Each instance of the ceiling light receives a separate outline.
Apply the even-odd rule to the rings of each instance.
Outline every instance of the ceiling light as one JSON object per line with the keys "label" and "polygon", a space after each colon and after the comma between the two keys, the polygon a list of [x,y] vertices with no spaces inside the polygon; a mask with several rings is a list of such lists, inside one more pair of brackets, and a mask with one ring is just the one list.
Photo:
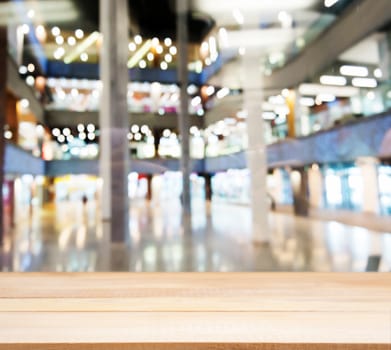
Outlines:
{"label": "ceiling light", "polygon": [[83,40],[79,45],[75,47],[76,48],[64,58],[64,62],[67,64],[71,63],[73,61],[89,48],[92,45],[102,36],[99,32],[95,31],[95,32],[91,33],[88,37]]}
{"label": "ceiling light", "polygon": [[153,37],[152,40],[152,46],[155,47],[159,45],[159,39],[157,37]]}
{"label": "ceiling light", "polygon": [[274,112],[279,115],[288,115],[290,111],[288,107],[286,106],[278,106],[274,108]]}
{"label": "ceiling light", "polygon": [[263,119],[268,120],[274,120],[276,116],[274,112],[270,112],[270,111],[268,112],[263,112],[262,115]]}
{"label": "ceiling light", "polygon": [[94,125],[90,123],[90,124],[87,125],[87,130],[90,134],[91,133],[95,131],[95,127]]}
{"label": "ceiling light", "polygon": [[71,90],[71,96],[75,98],[79,95],[79,91],[75,88],[74,88],[72,89]]}
{"label": "ceiling light", "polygon": [[302,106],[311,107],[315,105],[315,101],[314,98],[310,97],[301,97],[299,101],[299,102]]}
{"label": "ceiling light", "polygon": [[169,38],[165,38],[164,40],[164,44],[168,47],[172,45],[172,40]]}
{"label": "ceiling light", "polygon": [[65,141],[65,136],[63,135],[59,135],[57,138],[58,142],[62,143],[63,142]]}
{"label": "ceiling light", "polygon": [[268,98],[268,102],[272,104],[278,105],[285,104],[285,100],[281,95],[277,95],[275,96],[271,96]]}
{"label": "ceiling light", "polygon": [[83,132],[85,129],[84,125],[83,124],[79,124],[77,125],[77,129],[79,132]]}
{"label": "ceiling light", "polygon": [[190,95],[192,95],[196,93],[197,93],[198,89],[196,85],[192,84],[190,84],[187,89],[187,93]]}
{"label": "ceiling light", "polygon": [[139,63],[139,67],[143,69],[146,68],[147,64],[145,60],[140,60]]}
{"label": "ceiling light", "polygon": [[60,35],[61,31],[60,31],[59,27],[56,26],[52,28],[51,31],[52,35],[55,36],[56,36]]}
{"label": "ceiling light", "polygon": [[61,133],[59,129],[58,128],[54,128],[52,131],[53,136],[58,137]]}
{"label": "ceiling light", "polygon": [[78,28],[75,32],[75,34],[76,38],[81,39],[84,37],[84,33],[83,30],[79,29]]}
{"label": "ceiling light", "polygon": [[64,136],[69,136],[71,133],[70,129],[68,128],[64,128],[62,132]]}
{"label": "ceiling light", "polygon": [[176,55],[177,51],[177,48],[175,46],[171,46],[169,49],[170,54],[172,55]]}
{"label": "ceiling light", "polygon": [[86,133],[82,132],[80,132],[78,137],[80,138],[78,139],[85,140],[86,138]]}
{"label": "ceiling light", "polygon": [[30,9],[27,13],[27,17],[31,19],[34,18],[35,14],[35,11],[32,9]]}
{"label": "ceiling light", "polygon": [[89,57],[87,53],[85,53],[85,52],[81,54],[80,57],[81,61],[86,62],[87,62]]}
{"label": "ceiling light", "polygon": [[201,104],[201,100],[200,96],[195,96],[191,101],[191,105],[194,107],[199,106],[197,105]]}
{"label": "ceiling light", "polygon": [[344,75],[351,76],[366,77],[368,74],[368,70],[366,67],[362,66],[343,65],[343,66],[340,67],[340,73]]}
{"label": "ceiling light", "polygon": [[207,92],[205,93],[209,96],[214,95],[212,94],[216,91],[215,90],[214,86],[211,85],[207,87],[205,91]]}
{"label": "ceiling light", "polygon": [[153,61],[154,59],[154,54],[151,52],[150,51],[147,55],[148,62],[149,61]]}
{"label": "ceiling light", "polygon": [[[140,61],[139,65],[141,68],[145,68],[146,66],[146,62],[140,66],[141,61],[140,60],[145,56],[152,46],[152,41],[153,40],[149,39],[135,52],[129,60],[127,66],[128,64],[128,68],[132,68]],[[145,63],[145,67],[144,65]]]}
{"label": "ceiling light", "polygon": [[244,19],[243,15],[240,10],[236,8],[232,12],[233,16],[239,25],[242,25],[244,23]]}
{"label": "ceiling light", "polygon": [[26,79],[26,81],[27,85],[32,86],[33,86],[35,82],[35,78],[34,77],[30,75],[31,76],[27,76]]}
{"label": "ceiling light", "polygon": [[382,72],[380,68],[376,68],[374,71],[374,76],[379,79],[381,79],[383,76]]}
{"label": "ceiling light", "polygon": [[289,96],[289,89],[286,88],[281,91],[281,95],[286,98]]}
{"label": "ceiling light", "polygon": [[135,51],[137,47],[135,43],[133,42],[132,42],[128,44],[128,47],[129,51],[133,51],[131,52]]}
{"label": "ceiling light", "polygon": [[316,100],[324,102],[333,102],[336,98],[336,96],[332,94],[319,94],[318,96],[317,94]]}
{"label": "ceiling light", "polygon": [[26,74],[28,71],[27,67],[23,65],[22,64],[19,68],[19,73],[22,74]]}
{"label": "ceiling light", "polygon": [[92,141],[93,140],[95,139],[95,134],[93,133],[88,133],[87,138],[88,136],[88,139]]}
{"label": "ceiling light", "polygon": [[76,40],[75,37],[71,36],[69,37],[68,37],[67,41],[68,45],[73,46],[76,44]]}
{"label": "ceiling light", "polygon": [[328,8],[333,6],[334,5],[339,1],[337,0],[324,0],[324,6]]}
{"label": "ceiling light", "polygon": [[338,97],[348,97],[357,96],[359,93],[359,89],[355,87],[347,86],[327,86],[319,84],[314,84],[304,83],[299,86],[299,94],[306,96],[315,96],[319,94],[332,94]]}
{"label": "ceiling light", "polygon": [[293,22],[293,18],[292,17],[288,12],[284,11],[280,11],[278,14],[278,20],[280,21],[283,28],[288,28],[292,27]]}
{"label": "ceiling light", "polygon": [[230,91],[228,88],[224,87],[225,88],[220,89],[217,93],[216,95],[218,99],[221,99],[228,95],[229,95]]}
{"label": "ceiling light", "polygon": [[170,54],[166,54],[165,57],[165,61],[169,63],[172,62],[172,56]]}
{"label": "ceiling light", "polygon": [[20,99],[20,104],[22,108],[27,109],[29,106],[29,100],[27,99],[22,99],[21,101]]}
{"label": "ceiling light", "polygon": [[166,70],[168,67],[168,66],[167,62],[164,61],[160,63],[160,67],[162,70]]}
{"label": "ceiling light", "polygon": [[46,39],[46,31],[43,25],[38,25],[35,30],[36,35],[38,39],[40,42],[44,42]]}
{"label": "ceiling light", "polygon": [[21,26],[23,34],[27,34],[26,35],[29,33],[30,29],[29,25],[28,24],[24,24]]}
{"label": "ceiling light", "polygon": [[346,86],[347,81],[345,77],[339,76],[326,75],[322,75],[320,78],[320,79],[321,84],[328,85]]}
{"label": "ceiling light", "polygon": [[29,65],[28,63],[27,70],[31,73],[35,71],[35,67],[34,64],[30,63]]}
{"label": "ceiling light", "polygon": [[58,60],[62,58],[62,57],[65,53],[65,51],[63,47],[60,47],[56,49],[53,55],[55,59],[59,59]]}
{"label": "ceiling light", "polygon": [[140,45],[142,42],[142,37],[140,35],[136,35],[134,38],[134,42],[138,45]]}
{"label": "ceiling light", "polygon": [[11,139],[13,135],[12,131],[8,130],[4,131],[4,138],[9,139]]}
{"label": "ceiling light", "polygon": [[156,47],[156,51],[158,54],[162,54],[163,52],[163,47],[161,45],[157,45]]}
{"label": "ceiling light", "polygon": [[352,81],[352,85],[356,87],[367,88],[374,88],[377,86],[377,82],[375,79],[371,78],[353,78]]}
{"label": "ceiling light", "polygon": [[60,35],[58,36],[57,36],[55,40],[58,45],[62,45],[64,42],[64,38]]}

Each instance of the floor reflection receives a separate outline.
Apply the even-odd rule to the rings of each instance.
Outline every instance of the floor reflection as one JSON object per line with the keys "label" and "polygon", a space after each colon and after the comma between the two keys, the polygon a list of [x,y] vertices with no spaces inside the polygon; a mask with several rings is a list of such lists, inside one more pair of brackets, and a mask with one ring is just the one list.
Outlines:
{"label": "floor reflection", "polygon": [[192,204],[193,214],[191,220],[192,233],[188,234],[183,228],[180,201],[175,199],[164,203],[141,201],[133,201],[130,208],[129,237],[125,243],[110,243],[110,224],[100,222],[99,207],[91,200],[85,207],[81,203],[63,202],[34,211],[28,220],[17,222],[16,227],[6,234],[0,256],[0,266],[2,271],[202,271],[364,271],[369,269],[383,271],[391,271],[391,234],[375,232],[362,228],[331,222],[297,217],[287,214],[269,213],[271,240],[269,245],[254,244],[251,238],[251,218],[249,208],[245,206],[194,200]]}

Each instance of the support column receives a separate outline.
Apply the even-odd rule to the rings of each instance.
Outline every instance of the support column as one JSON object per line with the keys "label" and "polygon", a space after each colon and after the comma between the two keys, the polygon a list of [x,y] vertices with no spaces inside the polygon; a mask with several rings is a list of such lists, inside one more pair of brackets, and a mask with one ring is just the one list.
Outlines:
{"label": "support column", "polygon": [[128,77],[127,61],[128,57],[128,12],[126,0],[100,0],[100,27],[103,38],[103,42],[100,61],[100,74],[103,85],[102,102],[99,116],[101,129],[100,142],[100,175],[103,180],[102,199],[102,220],[109,223],[108,228],[110,232],[112,242],[122,242],[128,239],[129,225],[129,206],[128,189],[129,155],[127,135],[128,129],[127,89]]}
{"label": "support column", "polygon": [[308,171],[308,180],[309,196],[309,200],[311,207],[318,208],[322,208],[323,192],[324,187],[322,173],[320,168],[318,164],[313,164],[309,170]]}
{"label": "support column", "polygon": [[362,195],[363,202],[362,207],[362,211],[367,212],[378,214],[380,212],[379,189],[378,176],[377,167],[379,162],[378,159],[371,157],[361,157],[363,158],[358,158],[356,164],[360,168],[362,176],[363,187],[363,197]]}
{"label": "support column", "polygon": [[308,174],[304,168],[299,168],[291,171],[290,176],[293,194],[293,200],[294,214],[300,216],[308,216],[309,204],[307,192],[308,190]]}
{"label": "support column", "polygon": [[182,196],[183,220],[185,232],[190,228],[184,224],[192,220],[188,220],[191,215],[190,180],[190,156],[189,133],[188,97],[187,93],[188,79],[188,25],[187,20],[189,3],[188,0],[176,0],[177,18],[177,36],[178,58],[178,67],[177,71],[180,88],[180,107],[178,117],[179,132],[181,137],[181,150],[180,169],[182,173],[182,179],[183,183],[182,192]]}
{"label": "support column", "polygon": [[7,73],[7,31],[7,27],[0,27],[0,247],[3,243],[4,228],[3,207],[3,193],[2,188],[4,180],[4,166],[5,146],[4,131],[4,127],[6,120],[6,95]]}
{"label": "support column", "polygon": [[289,90],[289,92],[287,96],[286,97],[286,102],[289,109],[289,112],[287,116],[287,121],[288,137],[293,138],[297,137],[296,136],[296,119],[295,121],[296,115],[296,94],[295,90]]}
{"label": "support column", "polygon": [[244,108],[247,112],[247,127],[248,139],[247,162],[250,173],[250,202],[252,221],[252,237],[255,242],[269,243],[268,214],[269,210],[267,198],[267,156],[264,132],[264,121],[262,117],[262,106],[263,102],[262,85],[259,56],[246,49],[246,53],[243,57],[242,62],[243,75],[244,81],[242,85],[246,87],[244,91]]}

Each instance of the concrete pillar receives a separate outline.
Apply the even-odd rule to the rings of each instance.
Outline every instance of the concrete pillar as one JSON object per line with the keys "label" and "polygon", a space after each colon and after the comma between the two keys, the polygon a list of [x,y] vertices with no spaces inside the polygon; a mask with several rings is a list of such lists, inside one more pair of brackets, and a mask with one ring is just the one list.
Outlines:
{"label": "concrete pillar", "polygon": [[273,170],[273,185],[274,183],[273,189],[271,194],[276,203],[277,204],[281,204],[283,203],[284,195],[284,180],[282,170],[278,168],[277,168]]}
{"label": "concrete pillar", "polygon": [[147,190],[146,199],[150,201],[152,200],[153,193],[152,190],[152,180],[153,176],[152,174],[148,174],[146,178],[147,180]]}
{"label": "concrete pillar", "polygon": [[362,211],[376,214],[380,212],[379,189],[377,167],[379,162],[378,159],[371,157],[362,157],[357,159],[356,164],[360,168],[362,176],[363,187],[363,196]]}
{"label": "concrete pillar", "polygon": [[184,224],[192,221],[188,219],[191,215],[190,181],[190,155],[189,132],[188,98],[187,94],[188,76],[188,25],[187,20],[189,3],[188,0],[176,0],[177,18],[177,36],[178,58],[178,67],[177,69],[178,79],[180,86],[180,107],[178,117],[179,132],[181,137],[181,148],[180,169],[182,173],[183,184],[182,191],[183,220],[185,232],[190,228]]}
{"label": "concrete pillar", "polygon": [[311,207],[317,208],[321,208],[323,203],[323,194],[324,184],[323,180],[322,173],[318,164],[313,164],[308,171],[308,177],[309,199],[309,203]]}
{"label": "concrete pillar", "polygon": [[288,137],[293,138],[297,137],[296,136],[296,94],[295,90],[289,90],[288,94],[286,97],[286,102],[289,109],[289,112],[287,116],[287,121]]}
{"label": "concrete pillar", "polygon": [[264,121],[262,117],[262,105],[263,101],[262,86],[262,82],[260,68],[260,59],[257,53],[246,49],[246,52],[242,59],[243,80],[243,86],[245,86],[244,95],[244,108],[247,112],[247,126],[248,140],[247,161],[248,167],[250,171],[250,202],[252,221],[252,237],[255,242],[261,242],[265,243],[269,242],[268,216],[267,183],[267,156],[264,132]]}
{"label": "concrete pillar", "polygon": [[0,247],[3,243],[4,228],[3,221],[3,194],[2,187],[4,180],[4,160],[5,150],[4,127],[6,120],[6,105],[7,71],[7,27],[0,27]]}
{"label": "concrete pillar", "polygon": [[205,184],[204,183],[205,189],[205,200],[210,201],[212,198],[212,188],[211,181],[212,175],[208,173],[199,174],[204,178]]}
{"label": "concrete pillar", "polygon": [[308,216],[309,205],[308,194],[308,174],[304,168],[298,168],[292,170],[290,174],[291,183],[293,192],[293,200],[294,214],[300,216]]}
{"label": "concrete pillar", "polygon": [[128,52],[128,12],[126,0],[100,0],[100,27],[103,38],[103,42],[100,61],[100,74],[103,85],[102,99],[100,113],[100,126],[101,130],[100,141],[100,175],[103,180],[102,197],[102,220],[110,223],[111,240],[121,242],[127,239],[129,228],[129,209],[128,186],[129,156],[127,135],[128,131],[127,86],[128,80],[128,70],[127,66]]}
{"label": "concrete pillar", "polygon": [[382,76],[381,80],[383,81],[387,81],[390,79],[391,73],[391,57],[390,59],[391,53],[391,33],[384,33],[379,37],[378,42],[378,53],[380,58],[379,67],[380,68],[382,72]]}

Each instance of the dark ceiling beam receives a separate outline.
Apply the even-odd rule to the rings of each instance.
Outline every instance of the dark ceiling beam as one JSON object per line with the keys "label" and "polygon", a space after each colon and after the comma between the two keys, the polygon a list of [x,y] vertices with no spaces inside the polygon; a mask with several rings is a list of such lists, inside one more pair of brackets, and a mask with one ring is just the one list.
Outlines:
{"label": "dark ceiling beam", "polygon": [[277,89],[296,86],[301,83],[310,79],[325,69],[337,59],[339,55],[352,46],[360,41],[373,32],[380,29],[391,21],[391,0],[362,0],[353,2],[341,15],[332,26],[304,50],[302,54],[297,57],[281,69],[277,70],[270,76],[264,78],[264,87],[268,89]]}

